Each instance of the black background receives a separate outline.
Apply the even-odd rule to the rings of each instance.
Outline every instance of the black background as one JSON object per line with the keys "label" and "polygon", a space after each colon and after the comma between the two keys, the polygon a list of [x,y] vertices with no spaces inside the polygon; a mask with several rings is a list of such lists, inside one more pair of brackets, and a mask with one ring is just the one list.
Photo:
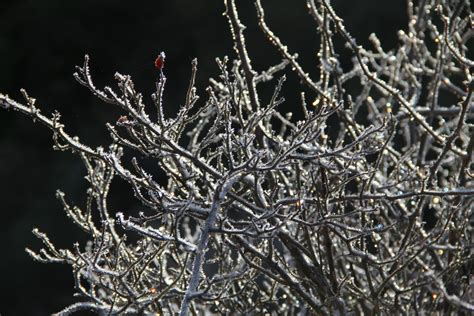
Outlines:
{"label": "black background", "polygon": [[[165,70],[168,79],[165,95],[165,106],[167,113],[172,113],[184,100],[190,72],[190,62],[195,56],[199,60],[197,86],[203,102],[209,77],[218,77],[218,71],[214,57],[235,57],[227,21],[223,15],[224,7],[223,1],[160,0],[131,2],[78,0],[8,1],[2,0],[0,6],[0,91],[22,102],[19,88],[24,88],[35,98],[43,113],[50,114],[55,108],[61,113],[68,132],[93,147],[109,144],[110,139],[104,126],[104,122],[115,122],[122,112],[113,106],[101,103],[73,79],[74,65],[82,64],[84,54],[90,54],[92,71],[98,87],[114,86],[113,76],[116,71],[131,75],[137,88],[142,91],[148,104],[156,77],[153,61],[160,51],[165,51],[167,56]],[[48,315],[73,302],[73,282],[70,267],[61,265],[45,265],[33,261],[25,254],[24,247],[40,250],[42,244],[30,233],[34,226],[45,232],[58,247],[69,248],[77,240],[83,246],[87,237],[67,219],[55,197],[55,190],[60,188],[72,204],[83,206],[87,184],[84,179],[85,171],[78,156],[65,152],[52,151],[51,132],[25,116],[9,111],[0,111],[0,248],[0,314],[5,315]],[[397,45],[397,30],[406,28],[406,2],[370,0],[359,1],[333,0],[333,5],[359,43],[368,47],[368,35],[374,31],[382,41],[384,49],[389,50]],[[263,1],[269,24],[293,52],[299,52],[301,62],[311,74],[315,74],[317,65],[316,54],[318,46],[315,24],[307,13],[305,1]],[[238,1],[242,22],[248,26],[245,34],[255,70],[262,71],[280,60],[278,55],[258,29],[255,10],[251,0]],[[135,213],[140,207],[125,184],[116,179],[112,188],[111,210]],[[291,74],[283,92],[288,101],[281,110],[293,109],[300,103],[291,101],[297,96],[298,80]],[[343,66],[350,66],[349,51],[340,51]],[[272,89],[273,83],[262,87],[264,94]]]}

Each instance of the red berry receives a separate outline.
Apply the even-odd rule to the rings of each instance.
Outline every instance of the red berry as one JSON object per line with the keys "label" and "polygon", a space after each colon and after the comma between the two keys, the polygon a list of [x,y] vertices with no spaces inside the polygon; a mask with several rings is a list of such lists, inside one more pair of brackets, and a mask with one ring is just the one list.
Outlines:
{"label": "red berry", "polygon": [[161,52],[158,56],[155,61],[155,67],[159,70],[163,69],[164,65],[165,57],[166,57],[164,52]]}
{"label": "red berry", "polygon": [[120,116],[117,121],[118,124],[126,124],[124,123],[128,122],[128,117],[126,116]]}

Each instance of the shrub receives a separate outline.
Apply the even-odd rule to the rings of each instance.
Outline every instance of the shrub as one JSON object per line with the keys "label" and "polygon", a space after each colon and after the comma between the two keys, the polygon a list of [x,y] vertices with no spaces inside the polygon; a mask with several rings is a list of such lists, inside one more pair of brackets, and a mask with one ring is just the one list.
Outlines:
{"label": "shrub", "polygon": [[[124,113],[114,124],[106,124],[113,142],[107,147],[91,148],[66,132],[58,112],[46,117],[24,90],[25,106],[0,93],[0,107],[20,111],[52,129],[55,148],[79,154],[86,168],[89,186],[85,208],[70,205],[62,191],[56,194],[69,218],[91,237],[89,244],[75,244],[72,249],[57,249],[44,233],[32,231],[46,246],[38,252],[26,250],[36,261],[66,263],[72,266],[79,301],[58,313],[64,315],[87,309],[102,314],[171,314],[206,313],[361,314],[367,313],[388,314],[423,312],[468,313],[474,311],[471,277],[473,270],[471,248],[473,187],[472,154],[474,143],[471,69],[474,63],[468,56],[467,42],[473,37],[473,18],[469,1],[408,1],[408,32],[399,31],[400,46],[385,52],[376,36],[371,34],[372,50],[358,45],[327,0],[307,0],[308,11],[315,23],[320,40],[318,79],[311,77],[266,23],[261,0],[255,1],[260,29],[280,53],[283,61],[263,72],[254,71],[245,43],[244,31],[234,0],[224,1],[237,57],[233,62],[226,57],[217,60],[221,75],[206,90],[208,100],[200,102],[194,85],[198,62],[193,59],[191,79],[184,103],[173,118],[163,114],[163,93],[166,81],[163,52],[155,63],[159,73],[152,105],[146,104],[129,76],[116,73],[117,89],[95,87],[87,55],[74,77],[102,101],[118,106]],[[112,212],[107,206],[110,184],[116,175],[127,181],[147,211],[131,216]],[[301,81],[301,100],[288,100],[293,104],[300,103],[300,120],[280,111],[286,75],[298,75]],[[122,157],[125,151],[133,155],[143,155],[156,162],[169,179],[165,185],[156,180],[152,170],[145,170],[134,157],[130,162]],[[338,58],[336,42],[343,42],[353,55],[353,67],[345,70]],[[275,81],[274,93],[268,100],[259,93],[260,83]]]}

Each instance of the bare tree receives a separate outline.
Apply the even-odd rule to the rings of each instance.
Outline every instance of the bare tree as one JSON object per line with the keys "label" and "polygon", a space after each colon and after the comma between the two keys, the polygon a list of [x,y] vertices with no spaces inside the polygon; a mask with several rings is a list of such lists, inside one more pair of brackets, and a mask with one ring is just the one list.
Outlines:
{"label": "bare tree", "polygon": [[[216,59],[221,73],[206,90],[206,101],[200,101],[194,84],[198,62],[193,59],[191,78],[184,102],[174,118],[163,114],[163,92],[165,88],[164,53],[155,62],[160,74],[151,105],[144,102],[129,76],[116,73],[117,89],[96,87],[92,79],[88,55],[74,77],[102,101],[120,107],[124,113],[115,124],[106,124],[113,142],[107,147],[92,148],[66,132],[57,112],[50,117],[41,113],[34,100],[22,89],[27,104],[21,104],[0,93],[0,107],[24,113],[52,130],[55,149],[77,153],[86,167],[89,186],[87,204],[80,208],[69,204],[63,192],[56,192],[69,218],[91,237],[86,245],[75,244],[72,249],[57,249],[47,236],[36,229],[32,232],[46,245],[38,252],[26,250],[36,261],[66,263],[72,266],[79,301],[57,313],[64,316],[85,309],[105,315],[214,313],[259,314],[421,314],[426,312],[473,313],[472,205],[474,196],[472,158],[474,143],[473,62],[468,56],[468,43],[474,35],[474,19],[469,0],[408,0],[408,32],[399,31],[400,46],[385,52],[374,33],[370,37],[373,48],[359,46],[327,0],[307,0],[307,7],[321,41],[318,56],[319,76],[313,79],[299,63],[297,57],[267,25],[261,0],[254,1],[261,30],[280,53],[282,62],[260,73],[253,68],[234,0],[224,0],[237,58]],[[116,175],[128,182],[147,211],[130,217],[110,211],[107,205],[110,185]],[[303,119],[297,121],[277,108],[283,103],[284,75],[298,75],[301,81],[301,100],[289,100],[299,104]],[[169,179],[163,186],[137,160],[123,161],[124,150],[154,159]],[[342,39],[353,56],[353,68],[343,70],[334,44]],[[275,81],[274,93],[269,100],[259,96],[259,83]],[[447,93],[458,102],[443,105],[439,93]],[[346,89],[353,82],[360,83],[358,91]],[[430,228],[423,222],[428,215],[435,222]],[[137,242],[126,241],[129,234],[139,236]],[[309,101],[306,94],[317,96]]]}

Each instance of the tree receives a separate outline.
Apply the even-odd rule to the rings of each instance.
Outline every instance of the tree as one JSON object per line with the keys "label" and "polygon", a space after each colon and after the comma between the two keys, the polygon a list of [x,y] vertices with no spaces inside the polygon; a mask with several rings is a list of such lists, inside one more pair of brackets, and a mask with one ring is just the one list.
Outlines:
{"label": "tree", "polygon": [[[88,308],[100,314],[186,314],[199,311],[218,313],[287,313],[292,314],[405,313],[416,311],[473,312],[471,276],[473,268],[470,239],[473,195],[472,153],[474,145],[472,91],[474,87],[467,45],[474,33],[470,1],[408,1],[409,32],[399,31],[400,46],[385,52],[378,38],[371,34],[372,50],[358,45],[327,0],[307,0],[308,11],[315,21],[320,39],[318,79],[311,77],[267,24],[260,0],[255,1],[260,29],[280,53],[283,61],[263,72],[254,71],[245,43],[244,31],[234,0],[224,1],[237,57],[233,62],[226,57],[217,60],[221,73],[218,79],[211,79],[206,101],[200,102],[194,85],[198,62],[193,60],[191,78],[184,103],[174,118],[164,116],[165,54],[160,54],[156,63],[159,73],[152,105],[146,104],[129,76],[115,73],[118,89],[96,87],[91,74],[88,55],[74,77],[102,101],[118,106],[125,114],[107,126],[113,142],[107,147],[91,148],[66,132],[57,112],[50,117],[42,114],[32,97],[22,90],[27,104],[21,104],[0,93],[0,107],[24,113],[53,130],[54,148],[79,154],[86,168],[89,185],[87,204],[82,208],[70,205],[63,192],[56,192],[67,214],[92,239],[85,245],[75,244],[72,249],[57,249],[44,233],[33,231],[46,246],[38,252],[26,249],[33,258],[41,262],[71,264],[80,301],[58,312],[65,315]],[[107,206],[110,185],[116,175],[127,181],[148,211],[128,217],[121,213],[113,214]],[[168,177],[168,184],[163,185],[135,159],[126,160],[124,154],[145,156],[155,161]],[[285,76],[296,74],[301,79],[301,100],[283,100]],[[353,68],[344,70],[336,50],[340,41],[353,53]],[[301,120],[278,110],[282,102],[300,103]],[[267,100],[260,95],[260,84],[275,81],[274,94]],[[447,106],[441,93],[457,101]]]}

